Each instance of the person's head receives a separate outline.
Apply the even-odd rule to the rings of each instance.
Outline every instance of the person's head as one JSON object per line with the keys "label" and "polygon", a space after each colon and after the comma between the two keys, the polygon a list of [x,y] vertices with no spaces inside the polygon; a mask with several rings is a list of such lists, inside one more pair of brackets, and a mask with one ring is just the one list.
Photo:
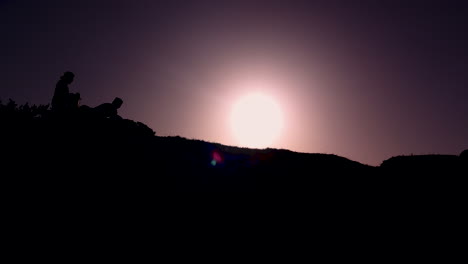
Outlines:
{"label": "person's head", "polygon": [[74,79],[74,75],[75,76],[73,72],[68,71],[66,72],[62,75],[60,79],[67,83],[68,84],[72,83]]}
{"label": "person's head", "polygon": [[116,109],[120,108],[122,106],[123,102],[124,101],[120,98],[117,97],[113,100],[112,105],[116,107]]}

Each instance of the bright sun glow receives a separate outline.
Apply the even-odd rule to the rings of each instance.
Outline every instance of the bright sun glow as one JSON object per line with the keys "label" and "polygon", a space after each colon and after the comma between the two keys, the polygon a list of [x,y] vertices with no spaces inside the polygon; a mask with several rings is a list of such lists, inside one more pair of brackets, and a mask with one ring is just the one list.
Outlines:
{"label": "bright sun glow", "polygon": [[251,94],[240,99],[234,106],[232,110],[231,120],[231,124],[234,135],[241,146],[256,148],[262,148],[269,147],[279,137],[283,124],[283,120],[281,111],[277,104],[270,97],[260,94]]}

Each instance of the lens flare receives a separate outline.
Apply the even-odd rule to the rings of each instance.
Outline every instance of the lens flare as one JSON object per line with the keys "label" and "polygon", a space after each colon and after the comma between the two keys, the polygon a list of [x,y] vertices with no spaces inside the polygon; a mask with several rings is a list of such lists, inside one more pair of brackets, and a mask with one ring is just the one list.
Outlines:
{"label": "lens flare", "polygon": [[211,165],[214,166],[223,162],[223,159],[221,155],[218,151],[213,151],[212,156]]}

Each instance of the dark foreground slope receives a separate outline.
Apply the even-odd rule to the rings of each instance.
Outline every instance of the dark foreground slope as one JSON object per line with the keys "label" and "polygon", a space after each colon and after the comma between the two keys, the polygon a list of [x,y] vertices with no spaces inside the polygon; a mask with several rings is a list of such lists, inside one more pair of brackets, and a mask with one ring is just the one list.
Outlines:
{"label": "dark foreground slope", "polygon": [[316,183],[354,176],[360,177],[373,174],[376,169],[335,155],[297,153],[286,150],[267,149],[263,150],[230,147],[217,144],[185,139],[178,137],[155,137],[157,160],[162,160],[165,165],[167,174],[172,175],[177,175],[177,189],[182,190],[257,190],[261,191],[276,190],[287,191],[304,189],[310,189]]}
{"label": "dark foreground slope", "polygon": [[[129,194],[136,194],[146,189],[161,191],[237,191],[257,192],[274,191],[353,192],[371,188],[378,189],[418,182],[420,177],[429,177],[418,172],[428,172],[424,158],[420,160],[396,158],[384,162],[381,167],[372,167],[334,155],[297,153],[286,150],[267,149],[263,150],[238,148],[178,137],[157,137],[153,130],[141,123],[123,119],[100,118],[78,112],[64,116],[45,110],[39,113],[17,109],[3,109],[0,113],[1,128],[0,135],[2,148],[1,153],[1,161],[2,179],[6,188],[22,188],[29,193],[48,192],[91,192]],[[429,158],[429,164],[438,164],[438,173],[447,173],[443,177],[453,177],[466,168],[460,157],[456,156],[446,157],[441,158]]]}

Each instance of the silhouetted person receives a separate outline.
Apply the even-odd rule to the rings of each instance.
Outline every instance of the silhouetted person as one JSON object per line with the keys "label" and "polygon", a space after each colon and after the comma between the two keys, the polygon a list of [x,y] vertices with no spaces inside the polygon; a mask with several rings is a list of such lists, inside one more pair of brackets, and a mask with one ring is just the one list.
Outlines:
{"label": "silhouetted person", "polygon": [[110,103],[104,103],[98,106],[93,109],[95,114],[101,117],[108,118],[112,118],[121,119],[121,118],[118,114],[117,110],[122,106],[123,102],[123,100],[117,97],[112,101],[114,102]]}
{"label": "silhouetted person", "polygon": [[80,93],[70,93],[68,85],[72,83],[75,75],[72,72],[66,71],[57,83],[52,101],[52,110],[56,111],[61,112],[72,110],[78,108],[78,103],[80,99]]}

